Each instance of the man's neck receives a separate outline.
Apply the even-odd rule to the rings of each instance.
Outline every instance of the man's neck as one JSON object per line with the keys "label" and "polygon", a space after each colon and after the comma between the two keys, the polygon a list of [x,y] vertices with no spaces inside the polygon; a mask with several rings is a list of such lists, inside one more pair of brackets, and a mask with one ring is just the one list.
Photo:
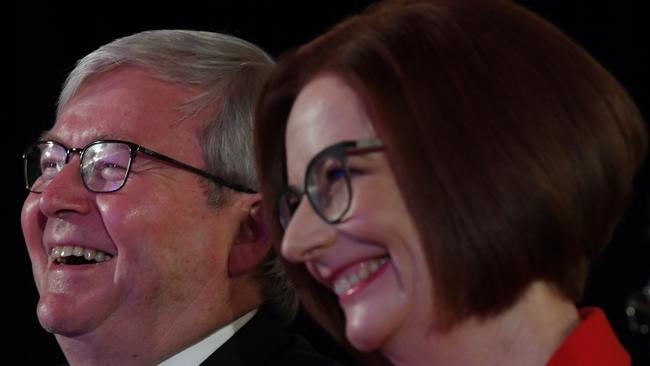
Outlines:
{"label": "man's neck", "polygon": [[[108,328],[106,323],[101,329],[81,335],[72,337],[56,335],[57,341],[71,366],[95,364],[129,366],[154,365],[199,342],[224,326],[223,320],[207,319],[203,322],[192,324],[183,323],[184,317],[179,315],[177,323],[170,323],[162,322],[163,327],[156,328],[148,327],[144,330],[137,333],[125,331],[124,326]],[[231,315],[226,324],[230,324],[251,311],[255,307],[249,307],[245,310]],[[144,329],[135,318],[130,326],[134,329]],[[223,319],[225,314],[221,314],[219,319]]]}

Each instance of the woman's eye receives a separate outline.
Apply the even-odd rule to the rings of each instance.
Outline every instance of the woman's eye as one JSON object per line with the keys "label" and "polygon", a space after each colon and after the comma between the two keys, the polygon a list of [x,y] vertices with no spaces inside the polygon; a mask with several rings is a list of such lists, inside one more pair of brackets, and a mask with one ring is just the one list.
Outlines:
{"label": "woman's eye", "polygon": [[334,168],[327,171],[326,176],[327,180],[331,182],[334,181],[344,178],[346,174],[345,170],[341,168]]}
{"label": "woman's eye", "polygon": [[348,173],[351,177],[354,176],[363,174],[365,171],[362,169],[349,166],[348,169]]}

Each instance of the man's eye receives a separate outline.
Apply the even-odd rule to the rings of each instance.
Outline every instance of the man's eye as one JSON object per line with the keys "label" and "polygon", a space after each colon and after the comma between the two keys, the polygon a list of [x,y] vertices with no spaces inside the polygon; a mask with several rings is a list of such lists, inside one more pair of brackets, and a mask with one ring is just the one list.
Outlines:
{"label": "man's eye", "polygon": [[43,160],[40,162],[41,172],[41,176],[45,179],[50,179],[52,178],[59,172],[60,168],[60,164],[58,161],[54,160]]}
{"label": "man's eye", "polygon": [[41,169],[44,170],[51,168],[56,168],[58,167],[58,163],[57,161],[49,160],[44,160],[46,161],[41,161]]}
{"label": "man's eye", "polygon": [[111,162],[102,162],[98,168],[102,178],[109,181],[118,181],[124,179],[126,172],[127,168],[118,164]]}

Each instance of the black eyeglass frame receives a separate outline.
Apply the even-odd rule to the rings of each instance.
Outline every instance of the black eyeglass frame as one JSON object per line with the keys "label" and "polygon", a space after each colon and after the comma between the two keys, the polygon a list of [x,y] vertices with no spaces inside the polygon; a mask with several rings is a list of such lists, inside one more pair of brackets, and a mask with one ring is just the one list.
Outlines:
{"label": "black eyeglass frame", "polygon": [[123,181],[120,186],[116,189],[108,191],[97,191],[92,189],[87,186],[85,181],[82,176],[82,181],[84,185],[89,191],[97,193],[110,193],[119,191],[125,184],[131,171],[131,165],[138,151],[139,152],[167,163],[179,168],[201,176],[223,186],[239,192],[253,194],[258,192],[254,190],[237,183],[230,182],[226,180],[201,169],[197,168],[132,142],[120,140],[110,139],[108,140],[97,140],[92,142],[81,148],[69,148],[61,143],[53,140],[41,140],[28,146],[23,154],[24,166],[24,176],[26,184],[26,189],[34,193],[42,193],[31,189],[29,185],[27,155],[29,150],[34,148],[39,145],[46,144],[61,146],[66,152],[65,161],[66,166],[70,159],[71,154],[75,153],[79,153],[80,157],[80,173],[82,169],[83,154],[86,150],[95,145],[105,143],[119,143],[129,146],[130,150],[129,160],[126,173]]}
{"label": "black eyeglass frame", "polygon": [[[286,230],[297,208],[306,192],[308,200],[313,209],[323,221],[332,225],[341,222],[349,210],[352,202],[353,193],[348,164],[347,157],[385,151],[385,146],[381,140],[374,138],[371,139],[364,139],[343,141],[329,146],[323,149],[312,158],[308,164],[304,175],[303,190],[301,191],[286,185],[279,195],[276,204],[276,212],[281,227]],[[323,156],[332,156],[339,160],[345,172],[345,183],[349,193],[347,202],[345,207],[339,215],[332,219],[326,217],[324,213],[319,209],[314,197],[310,193],[308,179],[314,166],[319,162]],[[281,206],[288,195],[295,197],[297,203],[296,207],[290,209],[290,215],[284,223]]]}

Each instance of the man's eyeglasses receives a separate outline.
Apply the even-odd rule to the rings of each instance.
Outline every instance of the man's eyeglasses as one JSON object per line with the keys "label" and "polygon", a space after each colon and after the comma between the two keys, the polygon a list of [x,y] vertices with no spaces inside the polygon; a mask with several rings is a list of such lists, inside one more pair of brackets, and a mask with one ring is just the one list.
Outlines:
{"label": "man's eyeglasses", "polygon": [[189,165],[131,142],[116,140],[102,140],[93,142],[82,148],[69,148],[60,143],[53,141],[41,141],[29,146],[23,154],[26,187],[30,192],[41,193],[58,174],[70,160],[70,155],[74,153],[80,153],[80,172],[83,183],[89,191],[101,193],[113,192],[117,191],[123,187],[129,175],[132,162],[138,152],[142,153],[213,181],[222,186],[244,193],[255,193],[255,191],[239,184],[230,182],[202,170]]}
{"label": "man's eyeglasses", "polygon": [[277,205],[277,212],[281,226],[286,230],[293,215],[300,203],[305,191],[311,205],[316,213],[325,221],[333,225],[341,221],[349,209],[352,201],[352,189],[348,167],[347,157],[366,154],[384,150],[384,144],[379,139],[364,139],[353,141],[346,141],[327,147],[316,155],[308,164],[305,175],[304,188],[302,192],[287,186],[280,195]]}

